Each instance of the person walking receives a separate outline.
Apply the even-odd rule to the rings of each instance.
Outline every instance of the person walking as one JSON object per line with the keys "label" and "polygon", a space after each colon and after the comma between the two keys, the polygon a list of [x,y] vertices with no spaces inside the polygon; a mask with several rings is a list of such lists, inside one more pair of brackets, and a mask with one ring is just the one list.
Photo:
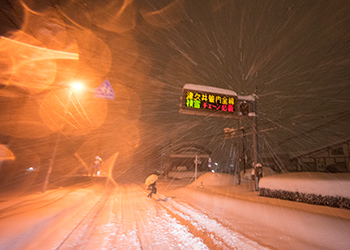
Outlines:
{"label": "person walking", "polygon": [[157,193],[156,182],[155,182],[151,184],[150,184],[148,188],[148,190],[152,190],[151,191],[148,195],[147,197],[152,198],[152,194],[156,194]]}
{"label": "person walking", "polygon": [[94,165],[92,173],[92,176],[96,176],[95,177],[99,175],[100,168],[102,164],[102,158],[100,156],[96,156],[95,158]]}

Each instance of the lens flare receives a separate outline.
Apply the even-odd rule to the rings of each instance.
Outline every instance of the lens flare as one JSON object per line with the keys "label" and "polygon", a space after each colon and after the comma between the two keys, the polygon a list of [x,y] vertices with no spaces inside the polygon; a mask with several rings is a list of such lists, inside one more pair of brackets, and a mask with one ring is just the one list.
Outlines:
{"label": "lens flare", "polygon": [[11,136],[19,138],[40,138],[49,135],[53,132],[45,123],[41,118],[39,112],[40,103],[40,99],[38,99],[27,97],[23,97],[21,98],[12,98],[11,102],[7,103],[5,99],[3,103],[1,103],[2,109],[0,112],[2,118],[0,121],[0,129],[2,133]]}
{"label": "lens flare", "polygon": [[142,10],[140,11],[145,21],[152,25],[153,26],[159,28],[164,28],[164,29],[173,27],[179,23],[184,19],[186,15],[184,5],[184,0],[176,0],[159,10],[154,11],[150,11]]}
{"label": "lens flare", "polygon": [[[52,50],[37,46],[31,44],[35,39],[25,34],[20,32],[16,38],[21,40],[9,39],[11,38],[1,37],[0,42],[0,48],[1,54],[7,54],[12,60],[8,61],[7,71],[1,71],[0,75],[0,79],[9,79],[6,83],[7,86],[12,86],[23,89],[25,91],[31,94],[37,93],[51,86],[56,76],[56,59],[61,59],[78,60],[78,54],[74,53]],[[0,59],[4,65],[6,65],[5,58]],[[28,40],[29,43],[21,41],[22,40]]]}
{"label": "lens flare", "polygon": [[79,61],[77,67],[77,73],[74,78],[82,79],[85,82],[95,82],[97,86],[99,79],[104,77],[110,70],[112,62],[112,56],[110,48],[99,38],[95,34],[90,31],[86,30],[82,31],[78,30],[74,30],[69,33],[69,35],[71,38],[77,41],[79,52]]}
{"label": "lens flare", "polygon": [[1,144],[0,145],[0,162],[2,161],[11,160],[15,160],[15,156],[11,150],[9,149],[8,149],[7,145]]}
{"label": "lens flare", "polygon": [[96,8],[95,11],[89,13],[90,19],[98,26],[106,30],[118,33],[123,33],[128,31],[132,29],[136,26],[136,10],[133,4],[132,5],[133,0],[125,0],[120,6],[120,2],[116,1],[112,1],[107,5],[99,7],[101,8]]}
{"label": "lens flare", "polygon": [[40,41],[43,46],[50,49],[59,50],[66,50],[66,49],[72,41],[70,41],[67,32],[67,27],[68,27],[62,19],[53,8],[49,8],[42,13],[35,13],[27,9],[26,10],[24,18],[24,22],[22,26],[22,31],[28,34],[32,34],[36,39]]}
{"label": "lens flare", "polygon": [[48,127],[54,131],[58,129],[67,134],[78,135],[87,134],[92,130],[97,128],[104,123],[106,118],[108,108],[106,99],[97,99],[93,97],[93,93],[81,91],[80,93],[73,92],[69,89],[61,89],[49,93],[44,99],[40,108],[40,115]]}

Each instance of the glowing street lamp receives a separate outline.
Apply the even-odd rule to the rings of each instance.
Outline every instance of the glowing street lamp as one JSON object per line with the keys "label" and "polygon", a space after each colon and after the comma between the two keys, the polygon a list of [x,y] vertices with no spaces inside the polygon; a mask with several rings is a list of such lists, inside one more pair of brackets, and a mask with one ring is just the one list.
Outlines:
{"label": "glowing street lamp", "polygon": [[81,82],[77,81],[75,83],[74,81],[71,85],[71,90],[80,90],[84,89],[84,86]]}

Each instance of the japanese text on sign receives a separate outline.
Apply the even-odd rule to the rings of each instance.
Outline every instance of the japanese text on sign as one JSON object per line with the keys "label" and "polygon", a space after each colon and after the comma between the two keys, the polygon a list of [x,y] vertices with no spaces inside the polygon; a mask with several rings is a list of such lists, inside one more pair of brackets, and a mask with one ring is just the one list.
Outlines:
{"label": "japanese text on sign", "polygon": [[188,108],[207,110],[219,111],[223,112],[234,113],[235,111],[235,97],[223,95],[222,94],[206,93],[199,92],[188,90],[187,90],[183,93],[185,93],[185,107]]}

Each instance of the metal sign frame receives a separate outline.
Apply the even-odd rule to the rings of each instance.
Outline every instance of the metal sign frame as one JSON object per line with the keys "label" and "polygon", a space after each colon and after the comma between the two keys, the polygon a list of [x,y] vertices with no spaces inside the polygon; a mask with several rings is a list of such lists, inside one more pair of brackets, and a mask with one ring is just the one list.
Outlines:
{"label": "metal sign frame", "polygon": [[[183,114],[208,116],[212,116],[224,118],[245,119],[253,117],[254,121],[252,122],[254,155],[253,156],[254,165],[258,163],[258,139],[257,108],[258,96],[256,95],[243,96],[237,95],[237,93],[231,90],[201,85],[189,84],[184,84],[182,91],[181,104],[179,112]],[[229,109],[223,108],[219,105],[224,105],[223,98],[233,98],[234,101],[228,102],[227,105],[234,105]],[[208,109],[210,102],[215,108]],[[258,183],[256,184],[255,190],[259,190]],[[211,101],[208,99],[210,94],[212,97]],[[221,99],[221,103],[217,102]]]}

